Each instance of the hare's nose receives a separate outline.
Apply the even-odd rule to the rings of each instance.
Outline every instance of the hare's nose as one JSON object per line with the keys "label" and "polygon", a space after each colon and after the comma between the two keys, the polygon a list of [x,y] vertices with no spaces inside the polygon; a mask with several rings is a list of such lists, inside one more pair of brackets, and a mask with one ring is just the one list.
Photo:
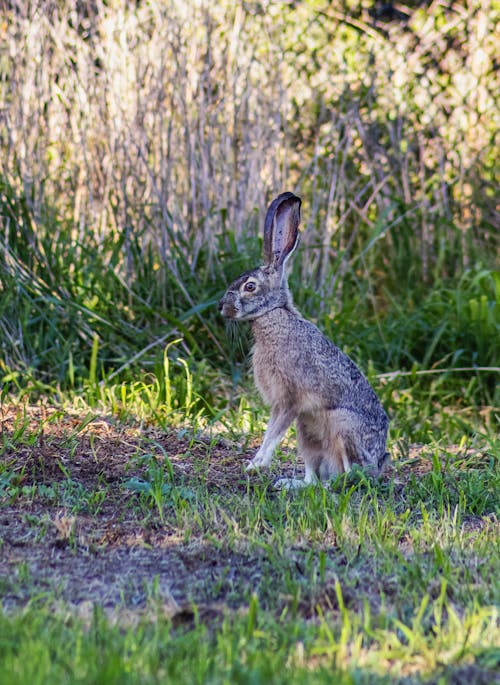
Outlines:
{"label": "hare's nose", "polygon": [[218,308],[219,312],[221,312],[223,308],[225,302],[225,298],[223,297],[218,303]]}

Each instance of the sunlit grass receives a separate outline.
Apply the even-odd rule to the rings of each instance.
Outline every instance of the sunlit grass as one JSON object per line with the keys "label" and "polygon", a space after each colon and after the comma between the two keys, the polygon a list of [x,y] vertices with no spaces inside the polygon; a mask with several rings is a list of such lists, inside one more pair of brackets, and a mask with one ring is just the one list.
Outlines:
{"label": "sunlit grass", "polygon": [[[87,628],[78,620],[55,617],[32,608],[7,623],[5,618],[1,618],[0,631],[2,635],[0,671],[2,682],[33,683],[50,681],[56,684],[73,682],[92,683],[102,679],[107,683],[149,682],[184,683],[200,682],[209,683],[260,682],[285,683],[330,683],[334,677],[337,683],[429,682],[440,676],[440,682],[450,682],[445,675],[469,671],[471,678],[494,676],[487,666],[494,666],[498,657],[496,624],[499,614],[493,609],[473,609],[460,618],[443,597],[438,598],[431,612],[434,630],[429,633],[424,620],[429,601],[428,595],[408,622],[392,621],[381,627],[367,609],[357,616],[343,606],[341,590],[337,584],[336,594],[339,602],[341,620],[338,628],[333,628],[325,617],[320,616],[317,622],[296,622],[292,627],[284,616],[278,621],[263,612],[254,597],[245,616],[226,617],[211,635],[200,623],[188,635],[175,631],[161,616],[153,623],[146,621],[132,627],[126,625],[109,627],[99,609],[87,619]],[[471,659],[477,659],[482,666],[470,669]],[[13,646],[20,644],[17,657],[13,659]],[[9,637],[3,631],[8,625]]]}
{"label": "sunlit grass", "polygon": [[[0,683],[72,683],[343,684],[463,685],[494,683],[500,663],[499,445],[498,441],[500,294],[495,245],[498,73],[495,67],[495,14],[489,2],[433,3],[430,9],[400,2],[394,16],[380,17],[363,5],[346,13],[333,3],[280,3],[92,2],[7,3],[0,24]],[[269,198],[287,188],[303,198],[303,233],[289,279],[297,307],[365,370],[391,419],[389,473],[375,480],[357,470],[328,484],[292,492],[277,491],[273,484],[284,472],[303,473],[292,428],[269,472],[246,475],[244,468],[260,441],[269,415],[250,379],[248,328],[226,329],[215,305],[229,281],[260,261],[260,227]]]}

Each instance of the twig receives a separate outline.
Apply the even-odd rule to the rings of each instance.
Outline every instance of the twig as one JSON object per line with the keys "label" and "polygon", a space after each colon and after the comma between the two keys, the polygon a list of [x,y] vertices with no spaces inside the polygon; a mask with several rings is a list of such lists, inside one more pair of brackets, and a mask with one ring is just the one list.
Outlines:
{"label": "twig", "polygon": [[438,374],[454,372],[467,372],[471,371],[490,372],[500,373],[500,367],[451,367],[453,368],[441,369],[429,369],[413,371],[397,371],[377,374],[377,378],[384,380],[392,380],[398,377],[403,376],[423,375]]}

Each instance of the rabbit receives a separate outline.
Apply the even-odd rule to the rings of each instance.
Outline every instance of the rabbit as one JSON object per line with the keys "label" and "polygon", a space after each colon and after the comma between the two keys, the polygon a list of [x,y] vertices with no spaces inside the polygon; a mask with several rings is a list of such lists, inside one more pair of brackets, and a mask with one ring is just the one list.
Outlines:
{"label": "rabbit", "polygon": [[289,489],[327,480],[348,471],[355,463],[371,475],[379,475],[389,460],[386,444],[389,420],[376,394],[365,377],[352,360],[323,335],[313,323],[303,318],[294,306],[287,282],[286,265],[298,243],[301,199],[290,192],[283,192],[271,202],[265,218],[263,251],[264,265],[244,273],[229,286],[217,307],[225,319],[250,322],[254,339],[252,361],[255,383],[263,399],[271,408],[271,416],[260,447],[246,470],[269,466],[275,450],[292,422],[296,420],[298,452],[305,461],[305,479],[280,479],[275,486]]}

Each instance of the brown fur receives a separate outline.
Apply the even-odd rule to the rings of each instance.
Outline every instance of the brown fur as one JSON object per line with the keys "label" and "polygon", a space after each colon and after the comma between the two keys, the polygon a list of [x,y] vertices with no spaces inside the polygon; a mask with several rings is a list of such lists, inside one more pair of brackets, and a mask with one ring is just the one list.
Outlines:
{"label": "brown fur", "polygon": [[264,246],[265,266],[245,273],[230,286],[218,306],[226,318],[251,321],[255,342],[253,350],[253,369],[256,384],[263,398],[271,406],[271,417],[261,446],[248,468],[267,466],[271,461],[274,450],[293,421],[297,421],[298,448],[305,461],[305,482],[324,480],[348,470],[356,463],[376,475],[387,462],[386,443],[388,419],[377,397],[365,377],[352,361],[321,333],[312,323],[302,318],[293,305],[286,278],[285,263],[297,244],[300,200],[290,193],[285,193],[273,201],[268,211]]}

